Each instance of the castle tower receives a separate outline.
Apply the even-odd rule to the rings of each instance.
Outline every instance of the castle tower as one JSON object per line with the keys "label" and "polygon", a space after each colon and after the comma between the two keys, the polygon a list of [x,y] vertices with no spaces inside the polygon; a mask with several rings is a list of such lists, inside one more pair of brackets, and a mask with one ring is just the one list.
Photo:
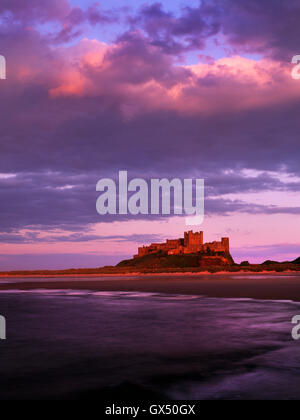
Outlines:
{"label": "castle tower", "polygon": [[221,242],[225,249],[225,252],[229,253],[230,251],[229,243],[229,239],[227,236],[226,238],[222,238]]}
{"label": "castle tower", "polygon": [[184,247],[193,252],[197,252],[200,251],[203,245],[203,231],[197,232],[189,231],[184,233]]}

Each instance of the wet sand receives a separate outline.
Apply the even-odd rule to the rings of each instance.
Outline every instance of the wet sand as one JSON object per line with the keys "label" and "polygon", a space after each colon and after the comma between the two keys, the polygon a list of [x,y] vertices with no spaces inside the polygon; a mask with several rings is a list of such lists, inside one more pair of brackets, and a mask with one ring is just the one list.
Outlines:
{"label": "wet sand", "polygon": [[108,278],[106,277],[78,279],[75,275],[73,278],[61,279],[57,278],[47,279],[38,282],[33,280],[24,279],[23,283],[19,278],[17,283],[11,282],[4,284],[0,284],[0,290],[23,290],[46,289],[55,290],[65,289],[82,290],[105,291],[127,291],[193,295],[201,295],[211,297],[234,298],[246,298],[276,300],[290,300],[300,302],[300,274],[286,274],[248,274],[232,275],[224,274],[220,275],[158,276],[143,276],[118,278]]}

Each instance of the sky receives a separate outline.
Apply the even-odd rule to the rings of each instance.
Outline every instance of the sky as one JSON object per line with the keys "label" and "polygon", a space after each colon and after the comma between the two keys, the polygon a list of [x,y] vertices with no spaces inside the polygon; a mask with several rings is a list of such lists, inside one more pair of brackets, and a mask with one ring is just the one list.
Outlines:
{"label": "sky", "polygon": [[96,183],[101,178],[117,178],[119,170],[127,170],[130,178],[205,178],[205,218],[202,226],[195,226],[193,230],[203,230],[205,241],[217,240],[224,236],[230,236],[231,252],[236,261],[262,262],[267,259],[291,260],[300,256],[300,156],[299,137],[300,81],[292,78],[292,57],[300,53],[300,4],[298,0],[250,0],[154,1],[32,0],[2,0],[0,6],[0,52],[7,60],[7,79],[0,82],[0,270],[93,267],[114,264],[133,255],[142,244],[183,236],[186,227],[184,216],[100,216],[96,211]]}

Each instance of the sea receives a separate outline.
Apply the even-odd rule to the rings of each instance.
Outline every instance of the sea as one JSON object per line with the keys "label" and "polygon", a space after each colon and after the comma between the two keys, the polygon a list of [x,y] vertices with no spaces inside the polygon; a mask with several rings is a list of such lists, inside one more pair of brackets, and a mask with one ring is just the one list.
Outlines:
{"label": "sea", "polygon": [[46,290],[42,288],[32,291],[8,290],[0,292],[0,314],[6,318],[6,340],[0,340],[0,400],[69,400],[104,399],[113,401],[126,400],[236,400],[270,399],[300,400],[300,341],[292,339],[292,318],[300,313],[300,304],[296,302],[246,299],[210,298],[203,296],[132,292],[98,292],[86,290]]}

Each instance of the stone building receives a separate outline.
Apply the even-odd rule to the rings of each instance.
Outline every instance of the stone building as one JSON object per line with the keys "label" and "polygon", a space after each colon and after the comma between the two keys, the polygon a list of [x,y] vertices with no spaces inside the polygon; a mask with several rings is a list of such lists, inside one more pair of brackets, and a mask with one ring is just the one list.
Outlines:
{"label": "stone building", "polygon": [[189,231],[184,233],[184,238],[174,239],[175,240],[167,239],[165,243],[153,243],[149,246],[143,246],[138,248],[138,254],[133,257],[136,258],[155,253],[162,252],[168,255],[173,255],[188,254],[199,253],[209,255],[217,255],[221,253],[229,253],[229,238],[222,238],[221,241],[215,241],[208,243],[204,243],[202,231],[198,232]]}

